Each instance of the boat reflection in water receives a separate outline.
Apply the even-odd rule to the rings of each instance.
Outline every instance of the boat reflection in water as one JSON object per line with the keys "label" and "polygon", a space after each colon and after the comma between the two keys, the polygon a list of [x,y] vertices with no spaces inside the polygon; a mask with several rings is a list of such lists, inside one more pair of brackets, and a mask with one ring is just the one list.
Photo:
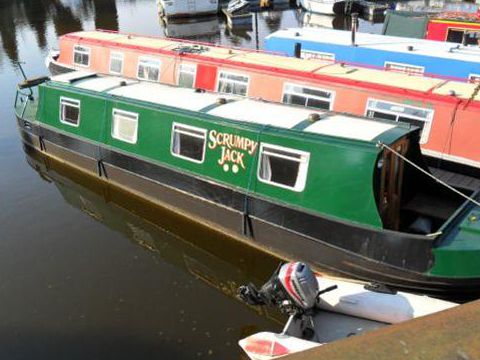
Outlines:
{"label": "boat reflection in water", "polygon": [[[250,282],[259,284],[271,275],[272,270],[280,263],[279,259],[234,240],[221,233],[179,216],[125,191],[117,189],[98,179],[66,166],[55,160],[46,157],[24,144],[27,161],[32,168],[37,171],[40,177],[56,187],[66,202],[112,230],[123,234],[134,243],[155,254],[159,261],[168,263],[183,271],[190,273],[196,280],[200,280],[229,297],[237,299],[237,290],[240,285]],[[250,309],[260,315],[278,324],[278,331],[285,319],[280,313],[270,309],[264,309],[252,306]],[[255,327],[247,324],[241,331],[240,338],[256,331]],[[192,306],[200,306],[192,300]]]}
{"label": "boat reflection in water", "polygon": [[213,14],[212,16],[200,17],[192,19],[170,19],[160,20],[164,29],[165,36],[176,38],[190,38],[205,41],[214,42],[219,38],[220,32],[220,24],[219,17]]}

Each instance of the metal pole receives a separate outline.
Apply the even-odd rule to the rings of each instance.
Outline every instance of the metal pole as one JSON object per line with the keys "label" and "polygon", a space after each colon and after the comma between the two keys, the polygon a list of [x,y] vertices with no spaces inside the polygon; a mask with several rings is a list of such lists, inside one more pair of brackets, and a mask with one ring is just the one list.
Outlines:
{"label": "metal pole", "polygon": [[356,40],[355,38],[357,29],[357,25],[358,13],[352,13],[351,16],[352,21],[351,34],[351,44],[352,46],[356,46]]}

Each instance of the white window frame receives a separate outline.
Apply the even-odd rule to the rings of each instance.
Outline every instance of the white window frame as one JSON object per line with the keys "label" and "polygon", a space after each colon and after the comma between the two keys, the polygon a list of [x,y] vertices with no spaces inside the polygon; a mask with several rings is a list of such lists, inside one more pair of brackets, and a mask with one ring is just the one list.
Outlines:
{"label": "white window frame", "polygon": [[400,107],[404,108],[406,107],[419,110],[426,111],[430,114],[427,119],[410,115],[406,115],[412,119],[426,122],[422,130],[420,141],[420,144],[424,144],[428,142],[432,124],[434,119],[434,115],[435,111],[431,109],[419,107],[406,104],[397,103],[385,100],[372,98],[368,98],[366,105],[365,116],[371,119],[376,119],[368,116],[369,110],[382,112],[386,114],[397,116],[397,120],[391,120],[394,121],[399,122],[398,118],[402,116],[402,114],[397,112],[381,109],[371,108],[369,105],[371,101],[381,102]]}
{"label": "white window frame", "polygon": [[[90,62],[91,56],[91,48],[83,45],[77,44],[79,45],[74,45],[73,52],[73,63],[74,65],[86,68],[89,68],[90,66],[91,60]],[[78,52],[89,55],[88,56],[88,63],[87,65],[75,62],[75,54]],[[77,50],[78,47],[85,49],[86,50]]]}
{"label": "white window frame", "polygon": [[[120,52],[110,52],[109,65],[109,73],[118,75],[122,75],[123,74],[124,66],[124,57],[125,59],[124,53]],[[120,72],[112,71],[112,59],[117,56],[117,60],[121,59],[122,65],[121,63],[121,68]]]}
{"label": "white window frame", "polygon": [[[162,62],[160,58],[142,56],[138,58],[136,75],[137,79],[144,81],[156,82],[160,82],[161,72]],[[139,74],[139,69],[142,61],[146,61],[157,62],[158,64],[158,78],[155,80],[151,80],[147,78],[142,78],[138,76]]]}
{"label": "white window frame", "polygon": [[[216,86],[216,91],[219,93],[232,95],[243,96],[247,97],[249,94],[250,86],[249,88],[250,82],[250,76],[247,74],[242,73],[233,71],[234,72],[227,70],[220,70],[218,73],[217,77]],[[247,78],[246,87],[246,93],[247,94],[243,95],[232,93],[224,93],[219,91],[219,86],[222,74],[226,75],[241,76]],[[235,80],[231,80],[227,79],[229,81],[231,81],[235,83],[240,83],[239,81]],[[241,83],[243,85],[246,83]]]}
{"label": "white window frame", "polygon": [[[401,63],[389,61],[385,61],[384,64],[384,68],[387,72],[388,71],[405,74],[415,76],[424,76],[425,72],[425,67],[423,66],[414,65],[405,63]],[[397,67],[397,69],[388,69],[388,65],[389,66]],[[409,69],[413,69],[410,72]]]}
{"label": "white window frame", "polygon": [[[171,155],[194,163],[201,164],[205,161],[206,148],[207,140],[207,129],[176,122],[172,122],[171,136],[170,149]],[[191,136],[204,139],[202,156],[202,160],[198,160],[178,154],[173,151],[175,132],[179,132]],[[179,126],[187,130],[189,129],[198,132],[202,132],[204,136],[200,136],[196,134],[192,134],[181,130],[180,131],[175,131],[175,126]]]}
{"label": "white window frame", "polygon": [[[120,141],[132,144],[136,144],[138,140],[138,124],[139,114],[137,113],[127,111],[115,108],[114,107],[112,111],[111,134],[112,138],[116,139]],[[123,138],[118,134],[115,133],[115,115],[124,116],[124,118],[127,118],[127,121],[132,120],[136,121],[135,122],[136,127],[135,125],[134,141],[132,141],[128,139]],[[135,119],[131,119],[127,117],[132,117]]]}
{"label": "white window frame", "polygon": [[303,59],[308,60],[317,60],[331,62],[335,62],[336,58],[334,53],[322,52],[310,50],[301,49],[300,53],[300,57]]}
{"label": "white window frame", "polygon": [[[271,185],[273,186],[290,190],[297,192],[301,192],[305,189],[308,172],[310,153],[308,152],[272,144],[266,143],[261,143],[258,157],[257,178],[260,182]],[[289,152],[301,156],[300,162],[298,158],[292,158],[285,155],[273,154],[270,156],[274,156],[287,159],[296,161],[300,163],[296,183],[293,187],[263,179],[260,175],[263,155],[265,147],[285,152]]]}
{"label": "white window frame", "polygon": [[[61,123],[74,127],[79,127],[81,119],[81,101],[79,100],[66,97],[60,97],[60,104],[59,119]],[[70,102],[71,107],[77,107],[79,112],[77,125],[70,122],[64,120],[64,114],[63,101]],[[71,103],[76,103],[76,105],[72,105]]]}
{"label": "white window frame", "polygon": [[[327,92],[332,94],[331,98],[329,100],[329,106],[328,109],[322,109],[311,107],[305,105],[303,106],[311,109],[324,110],[332,111],[331,110],[333,109],[333,105],[335,101],[336,93],[335,91],[322,88],[313,87],[311,86],[307,86],[302,84],[288,83],[289,82],[285,83],[284,84],[281,97],[280,102],[284,104],[288,104],[294,106],[301,106],[296,104],[282,102],[286,92],[286,88],[289,86],[298,86],[304,88],[311,89],[309,90],[322,91]],[[321,98],[315,95],[300,94],[295,92],[289,94],[295,94],[299,96],[308,97],[321,100],[323,101],[327,101],[328,99],[324,98]]]}
{"label": "white window frame", "polygon": [[190,67],[190,71],[192,69],[194,70],[188,73],[193,75],[193,77],[194,81],[192,85],[192,88],[196,87],[195,86],[196,77],[197,73],[197,64],[191,63],[181,63],[179,66],[177,76],[177,85],[180,86],[179,80],[180,82],[180,76],[182,72],[182,67]]}

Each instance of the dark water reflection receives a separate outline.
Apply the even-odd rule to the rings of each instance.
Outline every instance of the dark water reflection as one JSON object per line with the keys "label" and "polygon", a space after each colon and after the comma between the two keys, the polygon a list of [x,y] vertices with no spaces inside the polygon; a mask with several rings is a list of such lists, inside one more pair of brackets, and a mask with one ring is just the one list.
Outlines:
{"label": "dark water reflection", "polygon": [[[215,17],[188,23],[164,23],[157,17],[156,0],[0,0],[0,359],[132,359],[163,358],[167,359],[238,358],[242,356],[236,342],[243,336],[253,331],[280,328],[273,314],[255,312],[235,299],[234,290],[238,284],[251,280],[260,282],[270,275],[278,260],[239,244],[214,232],[206,230],[132,197],[28,152],[26,157],[16,128],[13,107],[16,83],[21,79],[16,63],[22,61],[29,76],[47,75],[44,60],[49,50],[57,46],[57,37],[68,32],[101,28],[162,36],[169,35],[244,47],[262,47],[264,36],[277,29],[305,24],[316,26],[333,18],[306,18],[305,14],[294,9],[284,11],[272,10],[258,13],[252,30],[229,30],[221,17]],[[377,26],[361,21],[361,28],[369,29]]]}

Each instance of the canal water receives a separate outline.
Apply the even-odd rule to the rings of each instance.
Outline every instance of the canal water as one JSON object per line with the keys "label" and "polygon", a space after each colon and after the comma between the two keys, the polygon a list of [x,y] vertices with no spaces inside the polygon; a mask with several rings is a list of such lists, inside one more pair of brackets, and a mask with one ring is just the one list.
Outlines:
{"label": "canal water", "polygon": [[[156,0],[0,0],[0,359],[232,359],[245,358],[236,342],[248,334],[263,330],[280,330],[283,319],[275,312],[250,308],[235,298],[236,287],[251,280],[257,283],[265,281],[280,260],[244,246],[218,233],[177,217],[128,194],[108,188],[96,181],[23,148],[16,128],[13,107],[16,85],[21,79],[18,63],[22,64],[29,77],[47,75],[44,60],[50,48],[57,47],[57,37],[68,32],[99,28],[162,36],[167,35],[253,48],[262,46],[264,37],[270,32],[289,26],[348,26],[348,20],[310,15],[294,10],[258,12],[252,30],[228,30],[223,18],[215,17],[191,23],[175,23],[166,25],[157,17]],[[361,20],[360,30],[378,31],[380,25]]]}

